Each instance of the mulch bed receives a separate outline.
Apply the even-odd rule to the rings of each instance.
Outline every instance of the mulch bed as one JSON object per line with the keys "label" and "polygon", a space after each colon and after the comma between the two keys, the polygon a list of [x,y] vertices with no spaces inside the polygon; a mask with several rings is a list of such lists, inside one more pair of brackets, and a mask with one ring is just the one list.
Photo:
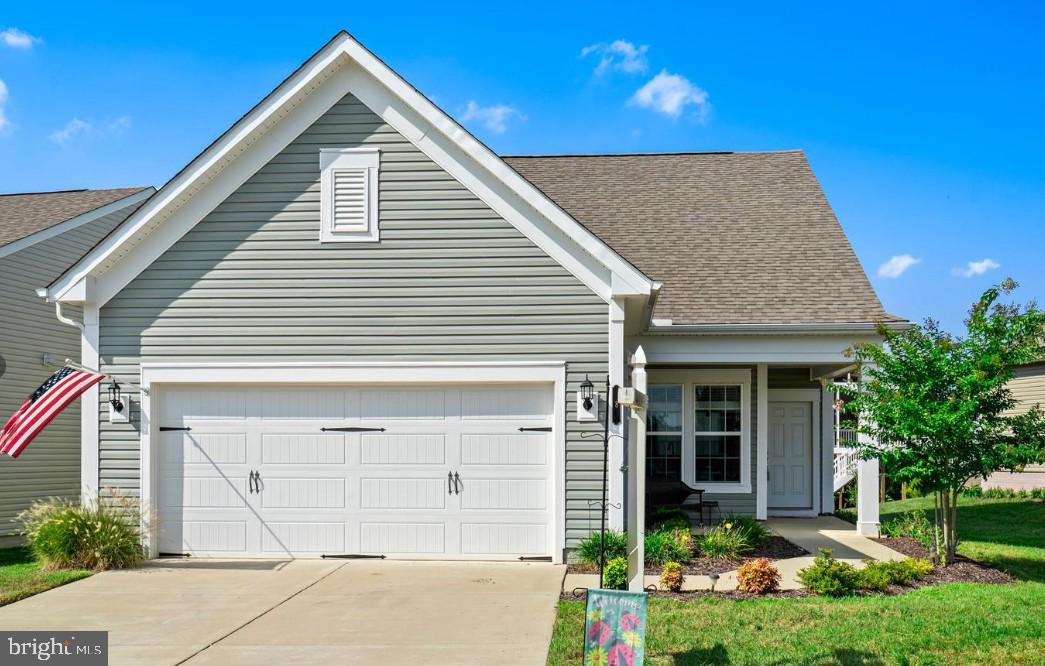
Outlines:
{"label": "mulch bed", "polygon": [[[780,591],[761,595],[737,591],[723,591],[713,592],[706,590],[701,590],[673,592],[650,589],[646,592],[652,597],[669,598],[681,601],[692,601],[705,598],[717,598],[738,601],[752,599],[777,598],[798,598],[814,596],[806,589]],[[584,600],[586,596],[586,589],[563,591],[560,596],[560,600]]]}
{"label": "mulch bed", "polygon": [[[698,557],[691,560],[684,568],[684,575],[708,575],[714,573],[720,574],[737,569],[742,564],[746,561],[765,557],[770,560],[777,560],[808,555],[807,551],[780,536],[772,535],[759,544],[755,549],[739,558],[717,557]],[[568,565],[568,573],[589,574],[598,574],[598,567],[586,564],[578,563]],[[660,565],[647,564],[645,574],[659,575],[663,569]]]}
{"label": "mulch bed", "polygon": [[[953,562],[948,567],[935,567],[931,573],[912,584],[912,588],[956,582],[999,583],[1012,582],[1016,579],[1004,572],[958,554]],[[927,559],[931,559],[929,551],[919,540],[909,537],[876,538],[879,543],[907,556]]]}

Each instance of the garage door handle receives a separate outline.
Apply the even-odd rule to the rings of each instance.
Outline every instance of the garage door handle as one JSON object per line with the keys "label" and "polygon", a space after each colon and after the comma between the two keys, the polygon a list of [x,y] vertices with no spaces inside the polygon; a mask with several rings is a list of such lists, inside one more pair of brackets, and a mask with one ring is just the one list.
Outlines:
{"label": "garage door handle", "polygon": [[254,487],[255,473],[253,470],[249,473],[248,486],[250,495],[254,492]]}
{"label": "garage door handle", "polygon": [[460,495],[460,478],[458,473],[454,471],[454,483],[456,494]]}
{"label": "garage door handle", "polygon": [[448,472],[448,494],[451,495],[453,494],[453,486],[452,488],[453,480],[453,476],[452,472]]}

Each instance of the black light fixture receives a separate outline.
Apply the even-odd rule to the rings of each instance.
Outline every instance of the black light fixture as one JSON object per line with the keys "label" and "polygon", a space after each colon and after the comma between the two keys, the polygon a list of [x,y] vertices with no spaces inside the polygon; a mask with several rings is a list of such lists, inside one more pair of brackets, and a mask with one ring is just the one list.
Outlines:
{"label": "black light fixture", "polygon": [[583,383],[580,385],[583,408],[590,411],[593,405],[594,387],[587,374]]}
{"label": "black light fixture", "polygon": [[122,413],[124,406],[121,397],[121,392],[118,382],[113,381],[108,390],[109,402],[115,412]]}

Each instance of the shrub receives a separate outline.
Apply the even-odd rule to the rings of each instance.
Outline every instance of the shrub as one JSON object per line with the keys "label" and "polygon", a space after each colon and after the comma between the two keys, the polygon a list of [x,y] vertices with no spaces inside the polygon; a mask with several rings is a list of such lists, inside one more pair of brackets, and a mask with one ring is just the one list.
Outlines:
{"label": "shrub", "polygon": [[868,562],[865,568],[859,571],[859,588],[874,591],[884,591],[894,582],[892,573],[886,562]]}
{"label": "shrub", "polygon": [[647,530],[667,530],[684,529],[688,531],[691,529],[690,519],[686,513],[680,509],[667,507],[658,507],[651,512],[647,520]]}
{"label": "shrub", "polygon": [[659,579],[660,587],[665,590],[676,592],[680,591],[685,580],[683,573],[683,568],[681,564],[677,562],[666,562]]}
{"label": "shrub", "polygon": [[765,558],[759,558],[744,563],[737,570],[738,589],[745,592],[763,594],[778,590],[781,576],[776,568]]}
{"label": "shrub", "polygon": [[697,544],[703,555],[710,557],[726,557],[735,558],[742,554],[751,550],[768,536],[769,532],[757,521],[748,517],[741,517],[734,519],[727,518],[718,525],[709,529],[697,539]]}
{"label": "shrub", "polygon": [[752,516],[729,514],[720,523],[723,525],[731,525],[731,529],[739,531],[743,533],[747,542],[752,547],[756,546],[767,539],[770,535],[769,530],[760,522]]}
{"label": "shrub", "polygon": [[645,560],[652,564],[663,564],[669,562],[688,562],[692,557],[692,536],[688,529],[658,530],[647,533],[644,540]]}
{"label": "shrub", "polygon": [[911,511],[899,514],[898,516],[887,521],[881,525],[881,532],[883,536],[892,537],[911,537],[917,539],[930,551],[934,550],[937,539],[937,529],[923,511]]}
{"label": "shrub", "polygon": [[626,589],[628,581],[628,566],[626,557],[616,557],[607,562],[604,572],[604,579],[603,583],[606,589],[614,589],[621,590]]}
{"label": "shrub", "polygon": [[854,524],[857,522],[857,514],[855,510],[846,508],[847,509],[839,509],[834,512],[834,516],[849,523]]}
{"label": "shrub", "polygon": [[[580,542],[576,551],[576,555],[581,562],[597,566],[600,560],[600,534],[596,532],[591,534]],[[627,556],[627,537],[625,533],[607,530],[605,534],[605,557],[607,562],[613,559]]]}
{"label": "shrub", "polygon": [[132,567],[144,559],[140,530],[134,518],[137,509],[132,502],[118,496],[108,501],[86,506],[81,506],[62,499],[52,498],[36,502],[17,517],[24,527],[23,533],[36,560],[46,569],[83,569],[100,570]]}
{"label": "shrub", "polygon": [[961,490],[961,495],[965,497],[982,497],[984,492],[982,486],[978,484],[966,486]]}
{"label": "shrub", "polygon": [[865,568],[860,571],[860,588],[882,592],[890,585],[908,585],[932,571],[933,566],[928,560],[913,558],[904,560],[894,561],[868,562]]}
{"label": "shrub", "polygon": [[851,565],[834,559],[831,554],[830,549],[821,549],[813,564],[799,571],[797,575],[799,581],[815,594],[830,596],[844,596],[852,594],[860,586],[860,575],[857,569]]}

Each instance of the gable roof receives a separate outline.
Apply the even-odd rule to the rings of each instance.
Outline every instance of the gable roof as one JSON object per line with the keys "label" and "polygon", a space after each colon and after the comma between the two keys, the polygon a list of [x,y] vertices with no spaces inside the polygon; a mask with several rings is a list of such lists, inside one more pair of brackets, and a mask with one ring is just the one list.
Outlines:
{"label": "gable roof", "polygon": [[845,324],[900,320],[885,312],[801,150],[780,152],[530,156],[506,156],[505,161],[651,278],[664,284],[655,306],[654,318],[671,320],[673,325],[744,324]]}
{"label": "gable roof", "polygon": [[45,192],[0,194],[0,247],[17,241],[128,197],[149,188],[143,187],[89,190],[85,189]]}
{"label": "gable roof", "polygon": [[104,304],[307,127],[345,95],[350,92],[397,131],[607,302],[616,296],[649,296],[656,285],[612,248],[570,216],[346,32],[342,31],[201,153],[103,241],[41,293],[50,299]]}

